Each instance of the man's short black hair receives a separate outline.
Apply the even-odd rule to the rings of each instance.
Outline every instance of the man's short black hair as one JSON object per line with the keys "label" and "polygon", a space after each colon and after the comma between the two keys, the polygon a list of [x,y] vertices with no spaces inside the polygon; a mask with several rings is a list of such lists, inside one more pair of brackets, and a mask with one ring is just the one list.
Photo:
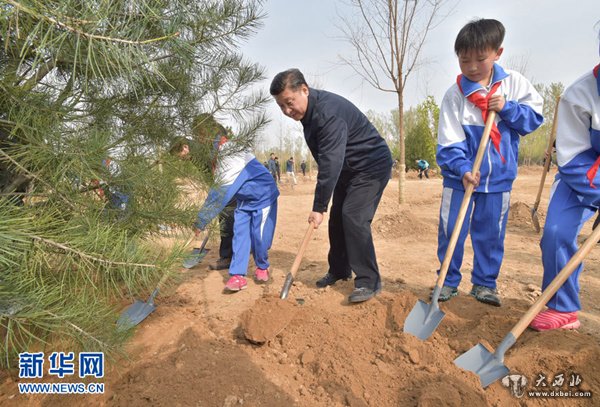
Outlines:
{"label": "man's short black hair", "polygon": [[458,34],[454,45],[455,53],[458,55],[469,50],[484,51],[488,49],[498,50],[501,46],[504,39],[505,29],[502,23],[494,19],[478,19],[470,22],[463,27]]}
{"label": "man's short black hair", "polygon": [[292,68],[285,71],[278,73],[273,79],[270,88],[270,94],[273,96],[277,96],[287,88],[289,87],[292,91],[296,91],[301,85],[308,85],[301,71],[296,68]]}

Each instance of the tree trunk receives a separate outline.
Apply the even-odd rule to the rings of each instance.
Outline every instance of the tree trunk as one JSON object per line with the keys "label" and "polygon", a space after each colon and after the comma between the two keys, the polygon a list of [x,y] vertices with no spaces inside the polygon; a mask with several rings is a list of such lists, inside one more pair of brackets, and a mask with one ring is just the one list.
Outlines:
{"label": "tree trunk", "polygon": [[398,172],[399,170],[398,187],[399,192],[398,195],[398,200],[399,204],[405,203],[405,189],[406,173],[405,150],[405,145],[404,128],[403,121],[404,123],[403,104],[403,96],[402,92],[398,92],[398,115],[399,143],[399,153]]}

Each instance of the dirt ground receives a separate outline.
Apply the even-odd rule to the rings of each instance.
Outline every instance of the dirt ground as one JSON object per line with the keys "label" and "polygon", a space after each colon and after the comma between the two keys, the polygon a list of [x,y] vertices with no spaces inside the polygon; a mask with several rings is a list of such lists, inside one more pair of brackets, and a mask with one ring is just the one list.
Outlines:
{"label": "dirt ground", "polygon": [[[249,280],[248,289],[232,295],[221,292],[228,272],[209,271],[206,265],[217,257],[218,239],[211,240],[209,256],[193,270],[182,270],[182,281],[173,291],[157,298],[158,309],[141,323],[129,347],[129,359],[109,364],[105,370],[105,395],[19,396],[16,380],[5,375],[0,390],[0,405],[14,406],[254,406],[425,406],[600,405],[600,247],[589,254],[581,279],[581,330],[542,333],[526,330],[508,352],[504,361],[512,373],[526,376],[526,390],[592,391],[592,398],[553,398],[517,397],[499,381],[482,390],[477,375],[457,368],[452,360],[481,341],[495,348],[540,293],[542,272],[539,236],[533,228],[529,211],[534,203],[542,167],[521,168],[511,196],[511,209],[505,244],[505,256],[498,284],[504,306],[497,308],[479,303],[469,296],[472,249],[468,241],[463,266],[464,278],[457,297],[440,305],[446,316],[434,334],[424,342],[402,331],[404,319],[419,298],[429,302],[429,293],[435,282],[438,215],[442,189],[441,177],[420,181],[413,172],[408,175],[406,204],[397,205],[397,179],[390,181],[372,226],[384,288],[380,295],[366,303],[351,305],[346,300],[353,287],[351,280],[318,290],[313,283],[327,271],[327,224],[315,231],[288,297],[291,322],[272,339],[261,346],[247,341],[239,323],[252,307],[278,295],[306,229],[306,219],[311,207],[314,182],[306,179],[293,189],[287,184],[282,185],[276,234],[271,254],[272,280],[264,286]],[[543,222],[553,173],[547,179],[539,211]],[[590,233],[590,223],[583,228],[582,239]]]}

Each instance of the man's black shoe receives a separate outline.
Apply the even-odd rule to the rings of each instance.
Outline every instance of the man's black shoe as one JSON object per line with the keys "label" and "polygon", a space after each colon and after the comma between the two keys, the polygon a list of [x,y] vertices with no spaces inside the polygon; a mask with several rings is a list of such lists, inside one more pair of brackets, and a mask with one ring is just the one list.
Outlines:
{"label": "man's black shoe", "polygon": [[318,280],[317,279],[316,286],[319,288],[323,288],[328,286],[333,285],[339,280],[343,280],[346,281],[350,279],[350,276],[346,277],[338,277],[328,272],[325,276]]}
{"label": "man's black shoe", "polygon": [[381,283],[378,283],[375,290],[365,287],[355,288],[355,290],[350,294],[349,298],[349,302],[353,303],[357,303],[366,301],[372,298],[376,295],[381,291]]}
{"label": "man's black shoe", "polygon": [[209,264],[209,269],[212,270],[220,270],[227,269],[230,267],[231,259],[229,258],[220,258],[214,262]]}

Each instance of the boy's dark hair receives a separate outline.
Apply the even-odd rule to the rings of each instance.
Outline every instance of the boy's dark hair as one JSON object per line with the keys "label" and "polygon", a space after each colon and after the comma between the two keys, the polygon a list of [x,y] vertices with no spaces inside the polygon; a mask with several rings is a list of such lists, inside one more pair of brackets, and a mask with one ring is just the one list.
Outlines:
{"label": "boy's dark hair", "polygon": [[213,115],[206,113],[202,113],[194,118],[192,129],[195,139],[201,144],[213,142],[217,136],[227,136],[228,134],[226,129],[221,124],[217,122]]}
{"label": "boy's dark hair", "polygon": [[174,155],[178,155],[182,150],[184,145],[189,145],[191,141],[191,140],[187,138],[182,136],[179,136],[174,139],[169,149],[169,154]]}
{"label": "boy's dark hair", "polygon": [[456,55],[470,50],[483,51],[490,49],[497,50],[501,47],[505,33],[505,29],[501,22],[494,19],[478,19],[470,22],[463,27],[459,32],[456,39],[454,47]]}
{"label": "boy's dark hair", "polygon": [[301,85],[308,85],[301,71],[296,68],[292,68],[285,71],[278,73],[273,79],[270,86],[270,93],[272,96],[276,96],[283,92],[288,86],[292,91],[296,91]]}

